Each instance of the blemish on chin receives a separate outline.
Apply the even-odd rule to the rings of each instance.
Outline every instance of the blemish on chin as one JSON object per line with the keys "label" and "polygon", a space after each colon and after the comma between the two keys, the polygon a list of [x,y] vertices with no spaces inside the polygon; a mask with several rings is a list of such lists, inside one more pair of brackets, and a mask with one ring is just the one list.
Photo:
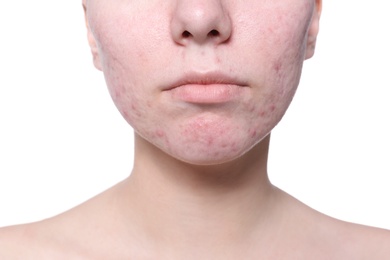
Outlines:
{"label": "blemish on chin", "polygon": [[233,152],[237,152],[238,150],[236,142],[233,142],[231,145],[231,151]]}
{"label": "blemish on chin", "polygon": [[265,117],[267,113],[265,112],[267,111],[262,110],[257,114],[261,117]]}
{"label": "blemish on chin", "polygon": [[248,134],[251,138],[255,138],[257,136],[257,132],[256,129],[250,129],[248,130]]}
{"label": "blemish on chin", "polygon": [[249,108],[249,112],[252,113],[254,112],[256,107],[254,106],[256,105],[251,105]]}
{"label": "blemish on chin", "polygon": [[221,144],[222,149],[223,148],[226,148],[228,145],[228,143],[225,143],[225,142]]}
{"label": "blemish on chin", "polygon": [[255,130],[253,130],[251,136],[251,138],[255,138],[257,135],[257,131]]}
{"label": "blemish on chin", "polygon": [[160,138],[166,137],[165,136],[165,132],[162,130],[156,130],[155,135]]}

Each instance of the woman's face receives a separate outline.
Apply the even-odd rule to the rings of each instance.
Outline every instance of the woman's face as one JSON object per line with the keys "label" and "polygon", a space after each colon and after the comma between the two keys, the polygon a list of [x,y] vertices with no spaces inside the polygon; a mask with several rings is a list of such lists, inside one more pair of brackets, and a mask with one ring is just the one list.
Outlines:
{"label": "woman's face", "polygon": [[315,0],[107,0],[87,0],[86,4],[89,39],[94,57],[95,66],[103,71],[109,90],[116,105],[123,116],[133,127],[138,135],[175,158],[194,164],[215,164],[232,160],[242,155],[263,139],[280,120],[288,107],[298,84],[304,59],[312,56],[318,24],[318,15]]}

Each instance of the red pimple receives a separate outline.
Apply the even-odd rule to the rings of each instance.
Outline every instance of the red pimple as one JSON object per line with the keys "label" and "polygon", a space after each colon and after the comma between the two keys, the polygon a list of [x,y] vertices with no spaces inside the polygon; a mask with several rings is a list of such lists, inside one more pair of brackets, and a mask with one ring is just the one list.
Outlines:
{"label": "red pimple", "polygon": [[260,117],[264,117],[266,114],[267,113],[263,110],[258,113],[258,114]]}
{"label": "red pimple", "polygon": [[228,143],[222,143],[221,146],[222,148],[226,148],[228,145]]}
{"label": "red pimple", "polygon": [[280,72],[281,68],[282,67],[281,62],[276,62],[273,67],[273,68],[278,74]]}
{"label": "red pimple", "polygon": [[131,105],[131,109],[136,116],[141,117],[141,114],[135,105],[132,103]]}
{"label": "red pimple", "polygon": [[156,136],[161,138],[165,136],[165,135],[164,131],[160,130],[156,130]]}
{"label": "red pimple", "polygon": [[255,130],[253,130],[251,137],[254,138],[256,137],[257,133],[257,131]]}
{"label": "red pimple", "polygon": [[122,114],[124,118],[128,118],[129,115],[127,111],[126,110],[122,110]]}
{"label": "red pimple", "polygon": [[236,142],[233,142],[231,145],[231,149],[234,153],[235,152],[237,151],[237,147]]}

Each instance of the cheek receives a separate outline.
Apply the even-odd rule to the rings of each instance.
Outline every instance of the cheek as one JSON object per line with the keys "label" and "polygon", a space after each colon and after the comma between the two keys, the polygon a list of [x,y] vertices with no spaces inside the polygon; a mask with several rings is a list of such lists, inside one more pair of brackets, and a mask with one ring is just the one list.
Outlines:
{"label": "cheek", "polygon": [[267,72],[272,72],[272,78],[275,75],[280,78],[283,76],[283,72],[287,73],[291,70],[291,66],[299,66],[304,59],[305,53],[305,48],[307,33],[310,22],[312,1],[306,0],[301,0],[292,7],[290,3],[276,3],[269,7],[269,9],[258,7],[262,11],[261,15],[253,11],[249,14],[254,17],[244,27],[251,29],[246,31],[249,35],[240,36],[240,38],[247,38],[252,44],[251,49],[255,50],[260,56],[253,55],[264,59],[263,63],[269,71]]}
{"label": "cheek", "polygon": [[287,109],[292,100],[299,83],[301,75],[303,62],[305,57],[305,47],[309,19],[297,20],[298,15],[291,15],[286,18],[279,20],[280,28],[274,32],[273,39],[268,46],[269,50],[268,63],[266,67],[266,81],[269,88],[267,95],[272,102],[267,105],[268,109],[278,117],[282,117]]}
{"label": "cheek", "polygon": [[[97,40],[104,75],[109,92],[116,106],[123,116],[131,125],[139,119],[142,118],[150,103],[148,100],[147,90],[148,84],[144,79],[148,79],[148,71],[150,71],[150,58],[144,49],[148,47],[146,43],[136,39],[135,35],[140,35],[137,31],[126,26],[122,19],[117,17],[116,20],[106,24],[104,19],[100,19],[95,25],[95,36]],[[113,22],[117,26],[110,26]]]}
{"label": "cheek", "polygon": [[93,31],[98,44],[99,52],[101,58],[103,71],[109,91],[115,103],[119,110],[128,122],[133,126],[135,122],[143,121],[139,119],[145,116],[146,112],[151,110],[152,99],[158,82],[157,72],[164,68],[168,67],[169,58],[163,55],[165,46],[162,46],[162,39],[166,32],[163,27],[163,17],[155,10],[143,10],[136,14],[135,10],[126,7],[121,11],[116,7],[116,13],[103,12],[100,17],[95,17],[93,24]]}

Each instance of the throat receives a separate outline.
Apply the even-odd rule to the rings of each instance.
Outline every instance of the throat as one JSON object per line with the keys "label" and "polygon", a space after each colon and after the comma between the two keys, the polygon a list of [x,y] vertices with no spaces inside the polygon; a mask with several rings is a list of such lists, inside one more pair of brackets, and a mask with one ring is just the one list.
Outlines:
{"label": "throat", "polygon": [[241,241],[263,224],[272,218],[275,201],[275,190],[269,181],[266,170],[266,159],[268,148],[268,139],[265,143],[261,143],[255,147],[242,158],[222,165],[202,166],[196,166],[187,164],[170,157],[151,145],[141,143],[138,152],[149,156],[138,155],[134,169],[129,178],[122,183],[120,201],[124,204],[120,207],[125,217],[133,223],[137,223],[146,237],[161,241],[156,244],[182,243],[188,244],[190,239],[194,244],[200,241],[208,242],[204,245],[215,243],[231,243]]}

